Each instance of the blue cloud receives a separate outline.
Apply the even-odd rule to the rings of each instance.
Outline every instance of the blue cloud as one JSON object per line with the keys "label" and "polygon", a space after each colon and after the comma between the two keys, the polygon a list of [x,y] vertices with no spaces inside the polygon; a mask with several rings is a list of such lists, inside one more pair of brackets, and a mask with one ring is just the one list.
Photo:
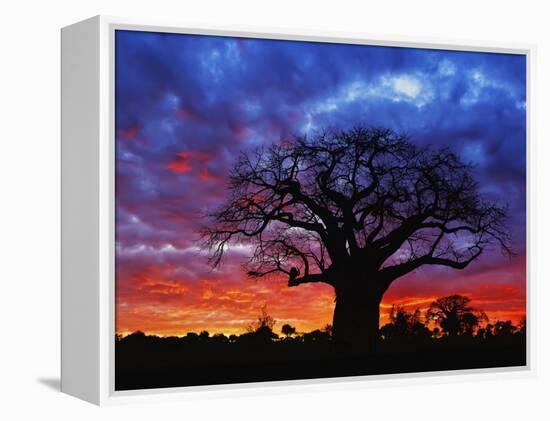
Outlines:
{"label": "blue cloud", "polygon": [[[475,165],[475,175],[484,191],[511,206],[515,240],[522,249],[525,243],[526,97],[526,61],[521,55],[287,41],[124,31],[116,31],[117,219],[120,224],[117,241],[129,246],[136,242],[162,244],[167,241],[184,246],[192,241],[190,218],[218,201],[223,194],[223,183],[212,181],[225,175],[238,152],[276,141],[283,137],[324,128],[346,128],[361,124],[386,126],[409,135],[412,141],[421,146],[449,147]],[[181,172],[176,173],[167,167],[183,150],[202,154],[201,163],[189,161]],[[140,223],[131,222],[134,216]]]}

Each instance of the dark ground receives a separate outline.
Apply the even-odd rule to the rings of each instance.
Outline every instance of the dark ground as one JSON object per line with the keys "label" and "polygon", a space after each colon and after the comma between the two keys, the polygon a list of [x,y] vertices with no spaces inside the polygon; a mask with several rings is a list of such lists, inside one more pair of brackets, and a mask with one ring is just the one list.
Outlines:
{"label": "dark ground", "polygon": [[303,342],[290,340],[237,343],[195,340],[191,342],[182,338],[137,337],[116,342],[115,390],[124,390],[269,381],[339,377],[367,375],[505,367],[526,366],[526,343],[523,334],[509,337],[480,340],[474,338],[432,339],[417,342],[409,340],[382,343],[377,353],[371,355],[326,341]]}

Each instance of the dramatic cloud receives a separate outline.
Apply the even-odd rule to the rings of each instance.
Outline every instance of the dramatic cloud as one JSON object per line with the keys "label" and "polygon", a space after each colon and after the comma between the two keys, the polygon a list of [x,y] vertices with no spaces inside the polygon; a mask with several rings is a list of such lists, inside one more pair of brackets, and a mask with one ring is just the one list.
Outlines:
{"label": "dramatic cloud", "polygon": [[492,317],[519,320],[525,314],[525,272],[526,64],[523,56],[514,55],[218,37],[123,31],[116,32],[116,241],[117,329],[120,333],[139,329],[160,334],[181,334],[190,330],[241,332],[265,303],[276,320],[293,323],[300,330],[310,330],[331,322],[333,295],[330,287],[313,285],[287,289],[284,278],[254,282],[245,277],[240,266],[250,251],[245,246],[232,248],[222,268],[213,272],[198,245],[198,229],[207,222],[202,215],[224,200],[227,175],[238,154],[300,134],[327,128],[344,129],[360,124],[385,126],[407,134],[418,146],[449,147],[475,166],[474,173],[484,195],[509,206],[514,249],[519,256],[508,260],[496,252],[486,254],[468,270],[459,272],[434,268],[420,271],[396,282],[385,296],[384,309],[397,302],[425,308],[434,297],[457,292],[467,294]]}

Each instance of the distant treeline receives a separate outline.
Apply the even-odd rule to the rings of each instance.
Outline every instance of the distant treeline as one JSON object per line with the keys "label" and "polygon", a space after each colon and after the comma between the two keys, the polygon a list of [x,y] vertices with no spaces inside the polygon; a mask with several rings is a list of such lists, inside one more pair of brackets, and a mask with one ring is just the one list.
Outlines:
{"label": "distant treeline", "polygon": [[264,308],[256,321],[248,325],[246,333],[239,335],[210,334],[206,331],[195,333],[191,332],[183,336],[162,337],[135,332],[124,337],[117,335],[115,349],[115,376],[116,390],[125,390],[149,388],[319,378],[396,373],[499,367],[522,366],[526,365],[526,321],[514,325],[510,320],[489,323],[484,313],[471,307],[467,297],[456,295],[437,299],[423,315],[419,310],[409,311],[400,306],[392,306],[390,321],[379,329],[379,340],[376,349],[333,341],[331,325],[302,334],[289,324],[281,325],[281,336],[274,332],[275,321]]}

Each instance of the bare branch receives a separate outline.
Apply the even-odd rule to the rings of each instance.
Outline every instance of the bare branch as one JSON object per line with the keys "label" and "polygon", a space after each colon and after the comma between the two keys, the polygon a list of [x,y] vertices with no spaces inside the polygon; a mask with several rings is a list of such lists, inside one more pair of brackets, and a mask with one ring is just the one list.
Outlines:
{"label": "bare branch", "polygon": [[288,277],[291,286],[312,282],[324,282],[334,285],[347,281],[345,273],[353,269],[380,279],[384,289],[396,278],[425,265],[441,265],[462,270],[489,248],[497,246],[507,255],[511,255],[509,232],[506,226],[507,208],[483,201],[472,175],[472,168],[448,150],[418,149],[406,137],[385,128],[360,128],[336,133],[325,132],[311,138],[300,137],[240,156],[229,177],[229,198],[220,208],[208,215],[210,223],[203,231],[205,245],[211,252],[211,264],[219,265],[227,247],[234,243],[244,243],[254,246],[254,251],[246,266],[250,277],[277,275]]}

